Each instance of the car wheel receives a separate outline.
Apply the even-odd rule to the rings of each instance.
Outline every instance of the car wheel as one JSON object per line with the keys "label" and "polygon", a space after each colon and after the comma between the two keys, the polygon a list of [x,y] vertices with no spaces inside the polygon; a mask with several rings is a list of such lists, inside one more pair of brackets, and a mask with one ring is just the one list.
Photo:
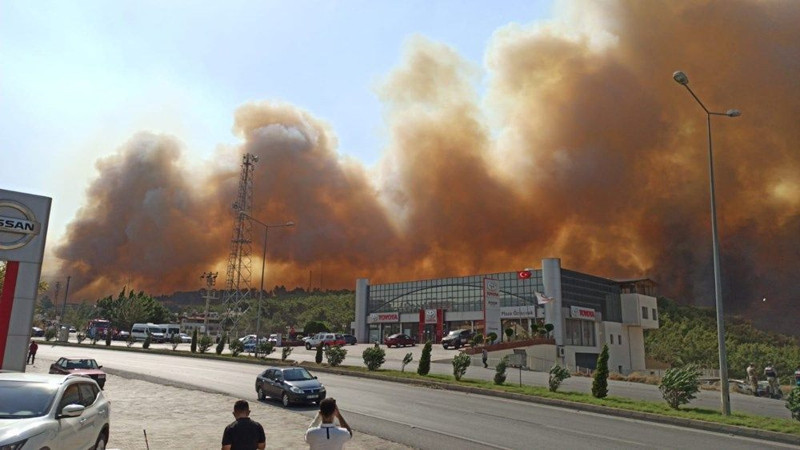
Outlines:
{"label": "car wheel", "polygon": [[311,345],[308,343],[306,343],[305,346],[307,350],[311,350]]}
{"label": "car wheel", "polygon": [[258,398],[259,401],[263,401],[266,399],[266,395],[262,387],[260,385],[257,390]]}
{"label": "car wheel", "polygon": [[95,450],[105,450],[106,448],[106,440],[107,440],[106,436],[104,432],[101,432],[97,439],[97,440],[94,447]]}
{"label": "car wheel", "polygon": [[454,345],[454,347],[456,350],[459,349],[460,345],[460,343],[456,342]]}
{"label": "car wheel", "polygon": [[282,402],[284,407],[288,407],[290,404],[290,402],[288,394],[284,392],[282,395]]}

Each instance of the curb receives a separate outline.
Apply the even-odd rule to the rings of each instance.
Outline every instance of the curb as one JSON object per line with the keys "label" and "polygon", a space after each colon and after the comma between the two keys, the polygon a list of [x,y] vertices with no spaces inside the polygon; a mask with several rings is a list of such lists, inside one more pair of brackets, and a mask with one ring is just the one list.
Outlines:
{"label": "curb", "polygon": [[[673,417],[650,413],[626,410],[605,406],[492,390],[467,386],[455,385],[432,380],[417,380],[365,372],[355,372],[312,363],[293,361],[236,359],[232,357],[222,357],[215,354],[195,354],[183,352],[152,350],[99,346],[92,346],[107,350],[116,350],[169,355],[259,365],[281,366],[294,365],[313,368],[314,371],[392,382],[480,395],[497,397],[575,410],[609,415],[708,431],[795,445],[800,445],[800,436],[796,435],[731,425],[708,422],[692,419]],[[116,369],[106,369],[107,373],[127,378],[131,378],[179,388],[191,387],[206,393],[229,395],[225,392],[204,386],[189,385],[164,378]],[[81,347],[81,344],[57,342],[49,344],[75,347]]]}

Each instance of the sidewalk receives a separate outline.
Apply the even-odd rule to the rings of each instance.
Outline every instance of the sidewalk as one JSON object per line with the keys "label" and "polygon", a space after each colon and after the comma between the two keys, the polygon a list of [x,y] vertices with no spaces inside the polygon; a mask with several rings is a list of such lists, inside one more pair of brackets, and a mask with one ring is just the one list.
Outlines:
{"label": "sidewalk", "polygon": [[[156,384],[139,380],[109,375],[104,393],[111,402],[111,430],[108,449],[137,450],[147,450],[144,432],[146,432],[150,450],[177,449],[220,449],[223,429],[234,420],[232,413],[233,405],[237,398]],[[250,403],[251,417],[264,427],[267,439],[267,448],[280,449],[308,449],[302,438],[311,419],[280,406],[261,403],[253,398],[246,400]],[[347,449],[407,449],[408,447],[355,431],[354,439],[347,445]],[[37,358],[36,365],[26,367],[26,372],[47,373],[51,361]]]}

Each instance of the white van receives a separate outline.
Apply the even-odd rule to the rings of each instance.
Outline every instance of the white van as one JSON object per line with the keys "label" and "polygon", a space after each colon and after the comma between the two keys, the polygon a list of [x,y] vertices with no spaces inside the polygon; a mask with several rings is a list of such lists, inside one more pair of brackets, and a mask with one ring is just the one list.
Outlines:
{"label": "white van", "polygon": [[151,323],[135,323],[131,330],[131,336],[136,340],[144,341],[149,333],[152,341],[160,343],[165,342],[165,333],[161,326]]}
{"label": "white van", "polygon": [[180,324],[157,324],[163,331],[165,335],[165,340],[170,343],[172,337],[180,334]]}

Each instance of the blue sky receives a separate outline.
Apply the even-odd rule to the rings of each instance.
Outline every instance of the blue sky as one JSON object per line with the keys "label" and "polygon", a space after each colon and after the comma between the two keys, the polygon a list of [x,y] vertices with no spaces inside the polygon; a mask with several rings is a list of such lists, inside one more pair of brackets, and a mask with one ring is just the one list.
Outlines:
{"label": "blue sky", "polygon": [[96,174],[94,163],[98,158],[112,153],[139,130],[168,133],[180,138],[190,159],[201,161],[211,158],[216,147],[239,142],[230,132],[236,107],[250,100],[271,100],[291,103],[330,123],[339,138],[339,151],[372,167],[379,159],[383,148],[381,107],[373,90],[399,61],[408,38],[418,34],[453,47],[462,57],[481,67],[488,42],[497,29],[511,23],[525,24],[549,19],[554,9],[550,1],[422,1],[384,2],[237,1],[221,2],[159,1],[3,2],[0,6],[0,144],[4,162],[0,170],[3,188],[53,196],[50,239],[57,238],[84,201],[84,191]]}

